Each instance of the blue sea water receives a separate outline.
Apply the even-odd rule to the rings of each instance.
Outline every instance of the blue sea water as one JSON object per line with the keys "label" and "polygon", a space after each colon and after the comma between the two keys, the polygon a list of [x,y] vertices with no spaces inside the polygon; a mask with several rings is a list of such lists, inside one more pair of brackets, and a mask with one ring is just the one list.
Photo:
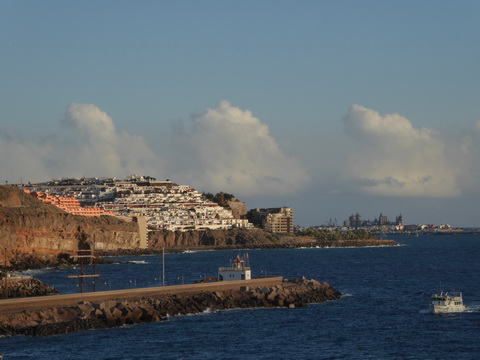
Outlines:
{"label": "blue sea water", "polygon": [[[418,236],[392,236],[402,246],[391,247],[272,250],[258,250],[248,251],[254,276],[268,276],[281,275],[288,277],[304,276],[327,282],[345,294],[341,300],[311,305],[305,308],[287,309],[282,308],[233,310],[174,317],[162,322],[147,324],[139,324],[104,330],[96,330],[44,338],[32,338],[20,336],[0,339],[0,352],[6,359],[275,359],[477,359],[480,355],[480,236],[468,235],[428,235]],[[162,256],[137,257],[117,258],[123,261],[133,260],[141,263],[129,264],[98,265],[96,271],[102,275],[96,290],[158,286],[163,280]],[[169,285],[193,282],[207,276],[215,276],[217,268],[226,264],[237,255],[237,251],[214,251],[165,255],[165,280]],[[463,313],[436,316],[428,311],[430,295],[443,289],[462,291],[467,311]],[[77,282],[65,276],[77,274],[79,269],[33,271],[33,275],[54,286],[64,293],[78,291]]]}

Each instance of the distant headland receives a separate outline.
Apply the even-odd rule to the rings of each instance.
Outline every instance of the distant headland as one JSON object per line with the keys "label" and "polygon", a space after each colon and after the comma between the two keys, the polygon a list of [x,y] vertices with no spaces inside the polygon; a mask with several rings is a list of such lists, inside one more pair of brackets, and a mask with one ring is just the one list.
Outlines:
{"label": "distant headland", "polygon": [[399,245],[394,241],[377,238],[365,232],[353,232],[327,237],[320,237],[301,233],[297,234],[269,232],[255,227],[193,230],[178,231],[151,229],[147,228],[145,220],[140,217],[120,217],[108,215],[86,216],[71,214],[52,204],[46,203],[27,193],[20,187],[12,185],[0,186],[0,216],[3,220],[0,224],[0,260],[10,269],[22,269],[65,265],[76,261],[80,252],[88,252],[93,256],[125,253],[148,254],[162,251],[171,252],[204,249],[264,249],[310,247],[336,247],[385,246]]}

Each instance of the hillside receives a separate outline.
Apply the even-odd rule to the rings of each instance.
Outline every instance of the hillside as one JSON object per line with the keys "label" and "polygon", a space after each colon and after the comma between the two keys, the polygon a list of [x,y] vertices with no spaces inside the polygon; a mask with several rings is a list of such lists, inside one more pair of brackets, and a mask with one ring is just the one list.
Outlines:
{"label": "hillside", "polygon": [[33,267],[39,260],[43,264],[57,264],[60,255],[74,252],[80,248],[85,249],[93,247],[100,250],[132,249],[138,247],[140,239],[137,222],[126,222],[111,216],[93,217],[86,217],[69,214],[64,212],[53,205],[45,204],[28,195],[15,186],[0,186],[0,246],[2,250],[0,254],[3,264],[6,248],[7,256],[7,263],[16,267],[21,263],[32,263]]}
{"label": "hillside", "polygon": [[[130,253],[128,252],[145,253],[149,250],[139,250],[139,228],[136,222],[127,222],[111,216],[91,217],[86,217],[69,214],[52,205],[41,202],[14,186],[0,186],[0,249],[7,249],[7,262],[10,267],[18,269],[61,264],[63,259],[80,248],[84,249],[95,248],[96,254]],[[164,247],[169,251],[180,251],[188,249],[239,247],[262,248],[274,246],[278,239],[259,229],[248,230],[244,229],[189,231],[188,232],[156,231],[150,233],[149,248],[154,252]],[[0,251],[0,261],[4,261],[4,251]]]}

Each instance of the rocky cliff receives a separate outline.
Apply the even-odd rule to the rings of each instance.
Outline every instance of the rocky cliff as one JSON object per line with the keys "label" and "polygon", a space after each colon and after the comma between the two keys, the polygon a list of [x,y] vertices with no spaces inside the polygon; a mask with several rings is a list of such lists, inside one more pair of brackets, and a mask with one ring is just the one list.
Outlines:
{"label": "rocky cliff", "polygon": [[163,247],[175,249],[205,247],[215,248],[236,247],[261,248],[272,244],[275,237],[260,229],[244,229],[235,228],[228,230],[212,230],[177,232],[167,231],[154,231],[149,234],[149,247],[154,249]]}
{"label": "rocky cliff", "polygon": [[379,239],[328,240],[320,240],[310,237],[306,237],[282,234],[272,234],[260,229],[241,229],[236,228],[228,230],[211,230],[182,232],[160,231],[151,232],[149,236],[149,246],[151,250],[160,249],[163,247],[169,251],[183,251],[189,249],[234,249],[238,248],[259,249],[285,249],[303,247],[309,248],[318,247],[355,247],[378,246],[395,246],[399,244],[393,240]]}
{"label": "rocky cliff", "polygon": [[18,268],[20,264],[26,262],[25,266],[35,266],[35,262],[41,261],[43,265],[57,264],[58,257],[67,254],[72,254],[79,249],[89,249],[94,247],[99,250],[133,249],[138,247],[140,240],[138,225],[136,222],[127,222],[110,216],[94,217],[79,216],[66,213],[54,206],[40,202],[14,186],[0,186],[0,257],[3,263],[6,253],[7,265]]}
{"label": "rocky cliff", "polygon": [[233,217],[237,219],[240,219],[245,217],[247,213],[247,208],[245,202],[244,202],[238,200],[234,201],[229,201],[227,204],[228,208],[230,208],[232,212]]}

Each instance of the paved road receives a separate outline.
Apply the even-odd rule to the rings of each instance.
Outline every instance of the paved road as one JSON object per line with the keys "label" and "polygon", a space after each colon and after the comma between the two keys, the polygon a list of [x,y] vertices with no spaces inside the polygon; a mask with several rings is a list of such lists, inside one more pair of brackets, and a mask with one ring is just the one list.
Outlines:
{"label": "paved road", "polygon": [[264,286],[274,286],[282,283],[282,277],[275,277],[271,278],[266,278],[247,280],[218,282],[170,286],[108,291],[46,296],[0,300],[0,313],[5,312],[12,312],[26,310],[34,310],[51,307],[76,305],[81,301],[88,302],[105,301],[118,299],[123,300],[134,299],[144,297],[152,297],[185,293],[191,293],[209,291],[221,291],[233,289],[240,289],[240,287],[246,286],[254,288]]}

